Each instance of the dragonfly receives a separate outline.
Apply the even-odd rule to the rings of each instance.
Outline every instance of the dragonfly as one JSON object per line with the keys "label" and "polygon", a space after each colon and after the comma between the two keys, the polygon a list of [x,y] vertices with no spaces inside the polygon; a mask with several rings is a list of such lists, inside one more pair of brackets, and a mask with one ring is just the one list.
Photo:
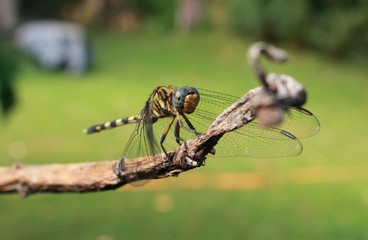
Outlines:
{"label": "dragonfly", "polygon": [[[121,118],[95,125],[85,129],[85,133],[90,134],[129,124],[136,124],[135,129],[129,139],[123,151],[123,157],[130,159],[137,157],[147,156],[154,161],[161,156],[163,151],[167,156],[167,149],[171,150],[184,142],[205,132],[218,115],[240,98],[238,97],[219,92],[186,86],[180,87],[170,86],[159,86],[153,90],[140,113],[129,117]],[[225,134],[215,147],[216,156],[223,156],[227,157],[238,156],[261,158],[284,157],[299,155],[304,150],[299,139],[313,136],[319,132],[320,124],[317,118],[309,111],[300,107],[290,107],[284,117],[283,123],[275,127],[267,127],[262,125],[255,119],[235,131]]]}

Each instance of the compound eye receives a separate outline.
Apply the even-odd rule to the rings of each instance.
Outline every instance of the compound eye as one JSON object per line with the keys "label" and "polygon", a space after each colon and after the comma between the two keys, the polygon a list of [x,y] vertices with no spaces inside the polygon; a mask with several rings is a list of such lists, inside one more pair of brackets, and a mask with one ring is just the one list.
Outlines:
{"label": "compound eye", "polygon": [[199,102],[200,98],[199,92],[194,88],[192,87],[188,87],[188,93],[185,97],[184,104],[184,113],[188,113],[189,114],[194,112]]}
{"label": "compound eye", "polygon": [[188,93],[188,90],[184,88],[178,88],[174,93],[172,96],[172,101],[173,105],[175,108],[182,109],[184,106],[184,102],[185,98]]}

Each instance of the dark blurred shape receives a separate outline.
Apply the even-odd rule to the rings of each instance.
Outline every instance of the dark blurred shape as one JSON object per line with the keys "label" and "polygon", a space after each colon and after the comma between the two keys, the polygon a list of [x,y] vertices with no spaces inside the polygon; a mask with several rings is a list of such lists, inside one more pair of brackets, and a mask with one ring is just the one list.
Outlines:
{"label": "dark blurred shape", "polygon": [[302,0],[259,0],[261,1],[248,0],[244,1],[236,0],[232,7],[230,19],[233,29],[238,33],[249,37],[272,42],[277,42],[283,40],[299,41],[303,37],[300,30],[307,31],[303,27],[308,17],[308,1]]}
{"label": "dark blurred shape", "polygon": [[64,11],[74,5],[82,3],[87,0],[55,0],[51,1],[45,0],[31,0],[33,1],[25,0],[19,0],[19,9],[22,20],[37,19],[63,19],[63,15]]}
{"label": "dark blurred shape", "polygon": [[11,49],[6,42],[2,39],[0,39],[0,104],[1,116],[7,116],[14,107],[16,103],[15,88],[15,75],[18,69],[18,65],[13,53]]}
{"label": "dark blurred shape", "polygon": [[310,9],[314,14],[308,27],[308,34],[306,37],[306,42],[312,47],[320,51],[336,58],[347,57],[367,57],[368,55],[368,1],[364,0],[344,1],[339,1],[315,0],[310,2]]}
{"label": "dark blurred shape", "polygon": [[329,56],[340,58],[354,56],[358,55],[363,56],[368,54],[368,37],[367,33],[368,25],[368,1],[364,0],[344,1],[318,0],[309,1],[305,0],[248,0],[244,1],[240,0],[236,0],[232,7],[230,18],[230,22],[232,27],[237,33],[246,37],[265,41],[292,44],[299,47],[306,47],[315,49]]}
{"label": "dark blurred shape", "polygon": [[83,27],[77,24],[66,22],[49,20],[51,21],[32,21],[22,24],[16,31],[15,37],[17,46],[23,50],[33,58],[42,67],[50,70],[65,69],[70,73],[75,74],[82,74],[87,70],[91,62],[91,50],[88,44],[86,35]]}
{"label": "dark blurred shape", "polygon": [[98,18],[94,18],[96,23],[102,26],[107,27],[125,32],[133,32],[142,29],[147,24],[151,24],[157,31],[166,30],[172,30],[174,23],[175,10],[177,1],[167,0],[162,0],[158,1],[154,0],[104,0],[99,14]]}
{"label": "dark blurred shape", "polygon": [[[32,19],[44,20],[51,19],[56,19],[80,23],[86,26],[97,26],[105,28],[111,28],[129,32],[138,30],[148,20],[152,20],[166,28],[172,27],[173,23],[175,8],[177,0],[126,0],[56,0],[52,1],[46,0],[17,0],[19,3],[20,21],[28,21]],[[6,1],[13,1],[11,0],[3,0]]]}

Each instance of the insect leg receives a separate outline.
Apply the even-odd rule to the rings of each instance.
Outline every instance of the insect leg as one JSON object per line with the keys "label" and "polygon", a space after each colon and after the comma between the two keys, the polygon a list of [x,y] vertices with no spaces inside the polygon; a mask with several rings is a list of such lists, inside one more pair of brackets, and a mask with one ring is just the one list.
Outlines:
{"label": "insect leg", "polygon": [[168,155],[165,148],[164,149],[163,143],[174,121],[176,119],[174,118],[173,117],[171,121],[165,130],[162,136],[161,135],[160,145],[162,149],[166,156]]}
{"label": "insect leg", "polygon": [[179,120],[177,120],[175,125],[174,134],[176,141],[179,144],[177,145],[181,145],[181,141],[185,141],[180,137],[180,126],[181,128]]}
{"label": "insect leg", "polygon": [[186,116],[187,115],[182,114],[182,116],[187,124],[188,124],[189,128],[189,129],[183,126],[182,127],[187,130],[193,132],[198,136],[202,134],[196,130],[193,125],[190,121]]}

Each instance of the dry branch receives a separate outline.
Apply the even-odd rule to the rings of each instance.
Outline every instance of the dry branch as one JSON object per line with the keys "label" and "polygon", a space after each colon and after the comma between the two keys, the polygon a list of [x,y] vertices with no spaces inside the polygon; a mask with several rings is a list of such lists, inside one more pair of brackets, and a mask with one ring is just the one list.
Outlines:
{"label": "dry branch", "polygon": [[259,55],[264,55],[272,60],[280,62],[285,61],[286,57],[283,51],[265,43],[257,43],[252,45],[248,53],[248,58],[263,86],[249,91],[237,102],[230,106],[221,114],[217,118],[206,133],[188,141],[184,144],[159,158],[153,164],[146,156],[127,161],[123,160],[117,160],[88,163],[33,165],[16,164],[10,167],[0,167],[0,193],[18,192],[23,196],[38,192],[88,192],[115,189],[129,183],[144,179],[155,179],[176,176],[183,172],[203,165],[208,153],[211,153],[220,138],[225,134],[241,127],[246,124],[257,116],[264,125],[273,125],[280,122],[284,111],[291,106],[301,106],[306,101],[306,94],[303,86],[288,75],[267,74],[261,67],[259,63]]}

